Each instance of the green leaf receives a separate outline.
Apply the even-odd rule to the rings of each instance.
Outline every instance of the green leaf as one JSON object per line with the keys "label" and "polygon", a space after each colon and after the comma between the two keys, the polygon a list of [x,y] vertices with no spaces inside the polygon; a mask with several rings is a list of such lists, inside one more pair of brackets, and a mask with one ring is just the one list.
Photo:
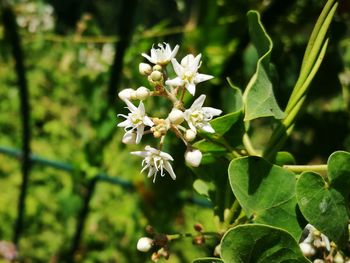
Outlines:
{"label": "green leaf", "polygon": [[210,123],[213,128],[215,131],[214,137],[215,136],[219,136],[219,137],[223,136],[226,132],[228,132],[233,125],[239,121],[242,113],[240,112],[242,111],[236,111],[238,112],[233,112],[217,118],[213,119]]}
{"label": "green leaf", "polygon": [[279,166],[288,165],[294,165],[296,164],[294,156],[290,153],[285,151],[281,151],[277,153],[276,159],[274,163]]}
{"label": "green leaf", "polygon": [[219,258],[209,257],[205,258],[201,258],[193,260],[192,263],[224,263],[224,261]]}
{"label": "green leaf", "polygon": [[337,151],[332,154],[329,158],[328,163],[328,168],[329,172],[328,176],[330,181],[331,187],[335,188],[336,189],[340,192],[342,193],[345,198],[348,198],[348,194],[350,193],[350,153],[343,151]]}
{"label": "green leaf", "polygon": [[280,229],[265,225],[251,224],[249,225],[244,225],[238,226],[226,232],[221,242],[221,255],[225,263],[278,263],[282,262],[295,263],[305,263],[310,262],[302,254],[294,238],[287,232]]}
{"label": "green leaf", "polygon": [[230,78],[227,78],[227,80],[229,84],[232,89],[233,93],[230,103],[231,103],[230,107],[232,110],[233,111],[242,111],[243,109],[243,98],[241,89],[235,85],[233,83]]}
{"label": "green leaf", "polygon": [[313,172],[304,172],[300,177],[297,183],[296,191],[298,204],[303,215],[311,224],[335,242],[340,246],[345,245],[349,238],[348,227],[349,214],[348,205],[348,196],[350,192],[350,154],[346,152],[335,152],[330,157],[328,161],[328,174],[329,184],[324,180],[321,175]]}
{"label": "green leaf", "polygon": [[224,153],[226,152],[226,148],[220,145],[209,141],[203,140],[202,140],[193,144],[193,148],[194,147],[198,149],[202,152],[209,152]]}
{"label": "green leaf", "polygon": [[211,189],[215,188],[215,186],[213,184],[200,179],[196,179],[193,184],[193,188],[197,191],[198,194],[205,196],[209,198],[209,193]]}
{"label": "green leaf", "polygon": [[244,120],[247,121],[262,117],[272,116],[277,119],[281,119],[284,118],[284,114],[278,105],[273,92],[273,88],[270,75],[270,56],[273,45],[261,22],[259,13],[255,11],[249,11],[247,15],[248,17],[250,36],[260,58],[257,63],[256,71],[248,84],[243,96],[244,106],[245,104],[245,116]]}
{"label": "green leaf", "polygon": [[248,217],[252,217],[254,222],[266,224],[284,229],[288,231],[293,235],[295,239],[299,239],[302,230],[298,222],[297,205],[295,194],[295,174],[278,166],[269,163],[260,157],[251,156],[235,159],[231,162],[228,170],[230,183],[234,194],[240,203],[245,212]]}

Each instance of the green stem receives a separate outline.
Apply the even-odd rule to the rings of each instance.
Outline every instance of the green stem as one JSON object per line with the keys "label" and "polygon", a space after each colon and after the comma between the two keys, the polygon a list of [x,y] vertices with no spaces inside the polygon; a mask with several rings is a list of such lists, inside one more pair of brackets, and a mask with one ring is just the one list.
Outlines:
{"label": "green stem", "polygon": [[224,229],[228,229],[228,228],[230,225],[232,220],[234,220],[237,215],[237,211],[241,208],[239,203],[237,199],[236,199],[232,205],[227,215],[224,220]]}
{"label": "green stem", "polygon": [[293,172],[300,173],[306,171],[322,172],[326,172],[327,170],[327,166],[326,164],[322,164],[320,165],[285,165],[282,167]]}
{"label": "green stem", "polygon": [[187,238],[193,238],[199,236],[197,235],[201,235],[207,238],[217,238],[221,235],[219,233],[215,232],[201,232],[198,234],[197,232],[196,234],[190,233],[184,233],[172,234],[166,235],[168,241],[173,241],[178,239]]}

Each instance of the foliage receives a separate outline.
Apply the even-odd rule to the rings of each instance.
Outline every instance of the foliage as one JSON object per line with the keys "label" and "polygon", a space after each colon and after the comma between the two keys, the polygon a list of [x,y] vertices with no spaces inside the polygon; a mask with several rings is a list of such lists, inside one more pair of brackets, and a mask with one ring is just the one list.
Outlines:
{"label": "foliage", "polygon": [[[164,247],[170,254],[169,262],[308,262],[299,249],[298,243],[309,242],[304,229],[308,222],[334,242],[331,252],[324,246],[309,256],[309,260],[338,255],[348,259],[349,185],[350,119],[349,113],[350,83],[349,7],[345,1],[329,1],[314,27],[315,22],[324,2],[311,0],[285,1],[153,1],[18,1],[13,2],[24,52],[30,99],[31,150],[34,155],[71,164],[72,172],[62,171],[36,163],[31,166],[25,216],[25,227],[19,245],[19,257],[24,262],[64,261],[69,253],[90,182],[101,171],[111,176],[131,183],[132,188],[126,188],[103,181],[98,182],[91,203],[81,242],[74,256],[75,262],[147,262],[151,255],[135,251],[138,239],[145,234],[157,240],[165,234],[168,239],[166,245],[153,246],[153,253]],[[184,166],[183,147],[173,135],[164,149],[172,153],[177,179],[161,178],[155,184],[142,177],[137,158],[130,157],[129,152],[137,150],[138,146],[121,146],[123,131],[116,128],[117,114],[123,111],[124,104],[116,98],[117,91],[149,84],[139,73],[140,53],[148,53],[152,45],[164,41],[181,46],[179,56],[203,53],[201,70],[216,77],[198,88],[198,92],[207,94],[207,104],[223,110],[223,115],[209,122],[216,133],[199,132],[201,140],[192,145],[203,153],[202,164],[197,168]],[[22,144],[21,119],[15,65],[3,24],[0,24],[0,146],[20,149]],[[0,153],[0,241],[12,239],[21,174],[19,161]],[[164,103],[150,99],[147,106],[156,115],[165,117],[170,108]],[[204,206],[187,203],[200,195],[211,204],[199,199]],[[185,105],[191,105],[191,96],[184,96]]]}

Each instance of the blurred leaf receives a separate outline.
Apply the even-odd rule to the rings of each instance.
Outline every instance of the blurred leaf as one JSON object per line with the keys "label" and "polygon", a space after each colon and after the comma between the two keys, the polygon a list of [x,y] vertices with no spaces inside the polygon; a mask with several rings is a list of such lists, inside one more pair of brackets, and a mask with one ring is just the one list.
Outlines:
{"label": "blurred leaf", "polygon": [[218,258],[210,257],[206,258],[202,258],[193,260],[192,263],[224,263],[224,261]]}
{"label": "blurred leaf", "polygon": [[249,30],[252,41],[258,53],[260,58],[257,63],[256,71],[248,84],[243,96],[245,107],[245,116],[244,120],[247,121],[262,117],[272,116],[277,119],[283,119],[284,114],[279,107],[275,98],[270,77],[270,56],[273,44],[270,38],[267,34],[262,24],[261,23],[259,13],[255,11],[249,11],[248,14]]}
{"label": "blurred leaf", "polygon": [[254,225],[244,225],[236,227],[226,232],[221,242],[221,255],[225,263],[239,263],[243,262],[248,263],[268,263],[275,262],[304,263],[310,262],[303,256],[297,243],[293,237],[287,232],[280,229],[265,225]]}
{"label": "blurred leaf", "polygon": [[243,208],[247,216],[253,218],[254,222],[266,224],[284,229],[288,231],[298,240],[302,230],[298,223],[296,210],[297,204],[295,196],[295,174],[278,166],[271,164],[259,157],[245,157],[233,160],[230,164],[228,170],[230,183],[234,194]]}

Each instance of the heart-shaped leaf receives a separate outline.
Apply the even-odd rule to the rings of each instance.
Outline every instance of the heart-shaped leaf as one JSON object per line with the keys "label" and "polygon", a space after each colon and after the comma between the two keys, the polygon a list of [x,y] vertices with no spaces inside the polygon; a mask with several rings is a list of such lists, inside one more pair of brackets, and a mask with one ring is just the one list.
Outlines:
{"label": "heart-shaped leaf", "polygon": [[265,117],[272,116],[277,119],[282,119],[284,115],[283,111],[280,109],[274,96],[270,73],[270,56],[273,45],[261,22],[259,13],[255,11],[249,11],[247,15],[248,17],[250,36],[253,44],[256,49],[259,56],[255,73],[249,82],[243,95],[243,99],[245,107],[245,116],[244,120],[247,121],[261,117]]}
{"label": "heart-shaped leaf", "polygon": [[225,263],[273,263],[271,262],[305,263],[310,262],[302,254],[294,238],[287,232],[281,229],[265,225],[253,224],[249,225],[242,225],[229,230],[224,236],[221,242],[221,256]]}
{"label": "heart-shaped leaf", "polygon": [[348,229],[349,212],[348,203],[348,196],[350,192],[349,186],[350,182],[350,154],[346,152],[335,152],[330,157],[328,161],[328,179],[329,183],[324,180],[321,175],[313,172],[306,172],[302,173],[297,183],[296,191],[297,200],[301,211],[305,218],[315,227],[339,245],[345,245],[349,238]]}
{"label": "heart-shaped leaf", "polygon": [[284,229],[288,231],[293,235],[295,239],[299,238],[302,230],[298,222],[297,205],[295,194],[295,174],[278,166],[270,164],[262,158],[250,156],[242,158],[234,159],[230,164],[228,169],[229,173],[230,184],[234,194],[243,208],[247,216],[252,218],[254,222],[266,224]]}

